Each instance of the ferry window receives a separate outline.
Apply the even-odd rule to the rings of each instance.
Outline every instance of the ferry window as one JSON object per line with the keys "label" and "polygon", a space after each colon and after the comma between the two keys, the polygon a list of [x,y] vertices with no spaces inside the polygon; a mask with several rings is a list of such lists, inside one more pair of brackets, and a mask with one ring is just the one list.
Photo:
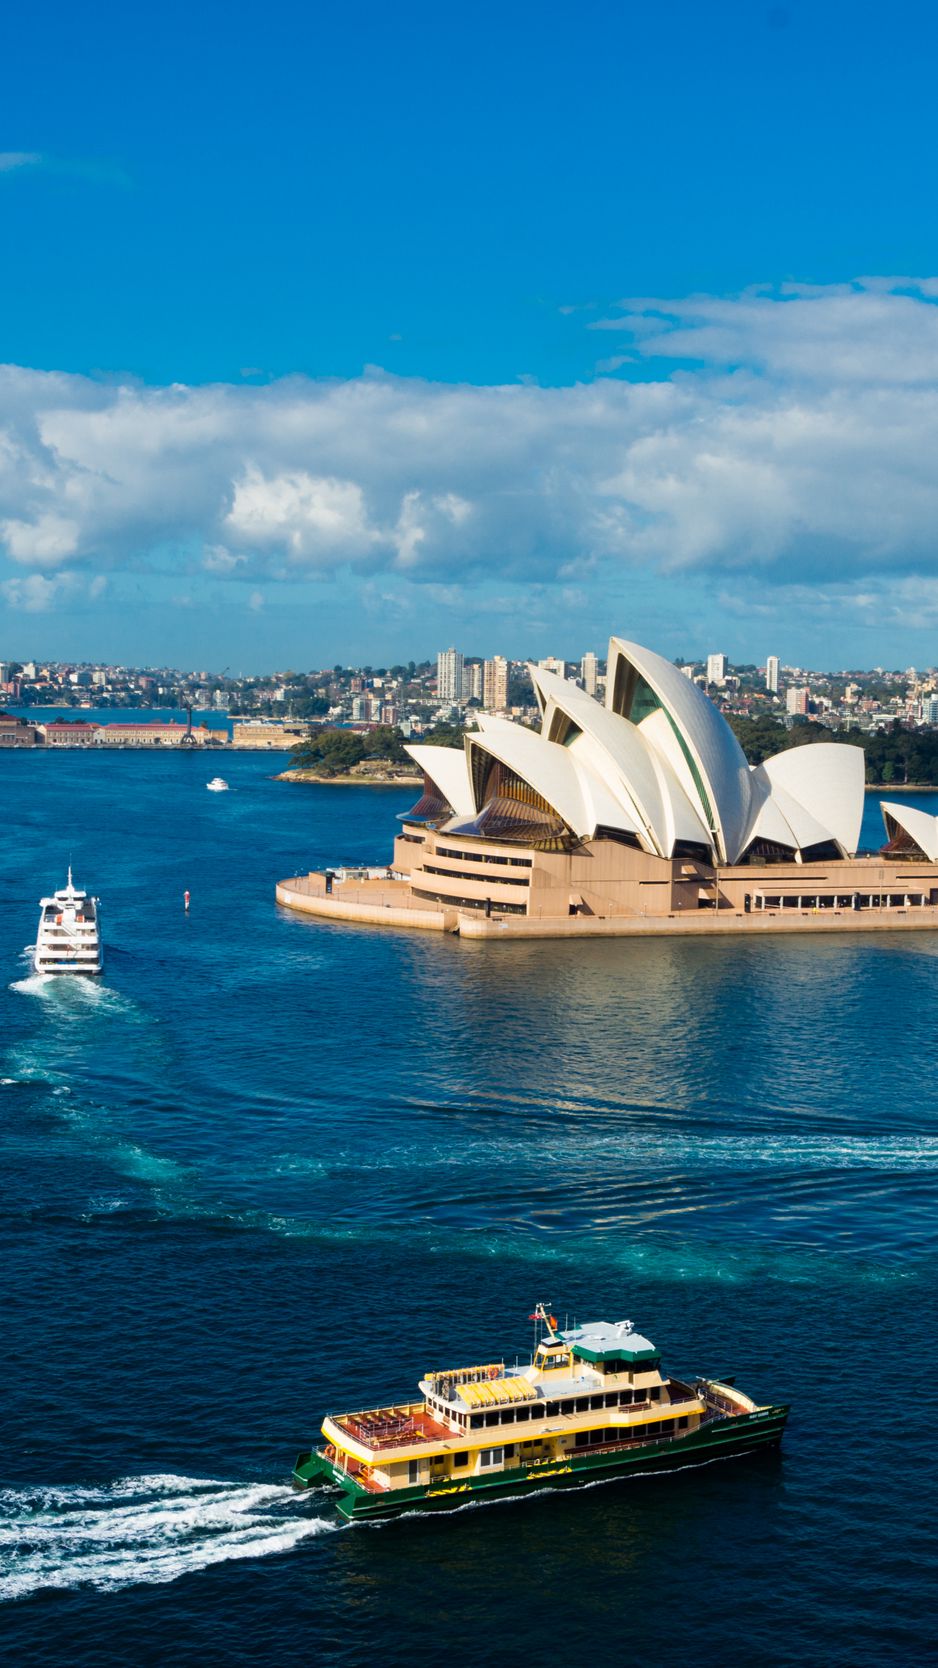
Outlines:
{"label": "ferry window", "polygon": [[632,1390],[625,1390],[620,1393],[620,1405],[629,1405],[632,1401]]}
{"label": "ferry window", "polygon": [[519,1421],[524,1421],[529,1419],[530,1415],[530,1409],[527,1407],[519,1407],[516,1411],[516,1419]]}
{"label": "ferry window", "polygon": [[616,1391],[605,1396],[605,1406],[610,1407],[614,1407],[618,1405],[619,1399],[619,1395]]}
{"label": "ferry window", "polygon": [[504,1448],[504,1454],[506,1458],[514,1456],[515,1448],[515,1444],[506,1444]]}
{"label": "ferry window", "polygon": [[650,1399],[655,1400],[660,1400],[660,1387],[651,1387],[649,1390]]}
{"label": "ferry window", "polygon": [[410,1461],[408,1467],[408,1480],[409,1484],[417,1484],[420,1480],[420,1465],[419,1461]]}
{"label": "ferry window", "polygon": [[578,1431],[575,1435],[575,1446],[585,1446],[591,1441],[592,1433],[588,1431]]}
{"label": "ferry window", "polygon": [[484,1422],[482,1415],[475,1415],[470,1418],[470,1427],[473,1429],[481,1428]]}
{"label": "ferry window", "polygon": [[577,1412],[587,1411],[589,1405],[589,1398],[586,1397],[576,1398],[575,1407]]}
{"label": "ferry window", "polygon": [[502,1414],[502,1422],[514,1422],[515,1418],[515,1409],[507,1409]]}
{"label": "ferry window", "polygon": [[594,1395],[589,1400],[589,1404],[592,1409],[598,1409],[604,1407],[604,1397],[601,1395]]}
{"label": "ferry window", "polygon": [[530,1409],[530,1414],[531,1418],[535,1418],[544,1417],[546,1409],[544,1404],[535,1404]]}
{"label": "ferry window", "polygon": [[497,1412],[489,1412],[484,1417],[485,1426],[496,1425],[500,1422],[500,1414]]}
{"label": "ferry window", "polygon": [[681,1428],[686,1428],[688,1424],[688,1416],[681,1416],[678,1420],[678,1426]]}
{"label": "ferry window", "polygon": [[454,1466],[459,1467],[467,1465],[469,1458],[469,1454],[466,1452],[457,1452],[454,1456]]}
{"label": "ferry window", "polygon": [[614,1442],[619,1434],[619,1432],[614,1428],[607,1428],[604,1432],[604,1438],[607,1443]]}
{"label": "ferry window", "polygon": [[500,1447],[485,1449],[480,1452],[480,1464],[484,1467],[489,1467],[502,1464],[504,1456],[504,1450]]}

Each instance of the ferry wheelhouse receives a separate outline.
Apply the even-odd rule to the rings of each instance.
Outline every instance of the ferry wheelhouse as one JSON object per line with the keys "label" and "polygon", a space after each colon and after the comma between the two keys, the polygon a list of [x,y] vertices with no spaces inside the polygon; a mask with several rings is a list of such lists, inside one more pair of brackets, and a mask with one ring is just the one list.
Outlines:
{"label": "ferry wheelhouse", "polygon": [[451,1507],[471,1499],[532,1492],[547,1486],[572,1486],[631,1473],[673,1469],[779,1444],[789,1411],[786,1405],[761,1405],[735,1388],[734,1380],[680,1379],[663,1373],[659,1351],[628,1322],[598,1322],[562,1330],[543,1304],[532,1315],[541,1334],[528,1365],[506,1366],[504,1360],[471,1367],[431,1371],[419,1384],[422,1400],[327,1416],[322,1425],[323,1446],[299,1455],[292,1476],[300,1487],[334,1483],[343,1491],[337,1509],[349,1519],[384,1516],[415,1509]]}
{"label": "ferry wheelhouse", "polygon": [[33,957],[35,972],[42,975],[57,974],[100,975],[103,964],[99,917],[99,900],[76,888],[73,884],[71,867],[69,867],[67,885],[40,901],[40,920]]}

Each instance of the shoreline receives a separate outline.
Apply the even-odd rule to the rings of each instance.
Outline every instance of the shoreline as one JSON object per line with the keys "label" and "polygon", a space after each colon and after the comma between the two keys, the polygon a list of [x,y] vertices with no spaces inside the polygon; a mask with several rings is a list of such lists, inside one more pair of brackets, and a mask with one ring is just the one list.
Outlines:
{"label": "shoreline", "polygon": [[423,777],[414,775],[398,776],[384,776],[357,774],[349,774],[331,777],[320,775],[312,771],[300,769],[289,769],[275,775],[273,779],[304,785],[349,786],[356,785],[386,787],[422,787]]}

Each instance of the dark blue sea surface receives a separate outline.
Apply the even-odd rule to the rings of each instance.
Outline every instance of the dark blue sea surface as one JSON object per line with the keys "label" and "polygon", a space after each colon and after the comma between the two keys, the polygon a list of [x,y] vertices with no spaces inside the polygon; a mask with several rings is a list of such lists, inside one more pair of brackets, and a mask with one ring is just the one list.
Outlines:
{"label": "dark blue sea surface", "polygon": [[[938,1377],[936,1234],[938,935],[497,945],[316,924],[277,909],[274,881],[324,862],[385,859],[408,789],[307,788],[274,782],[270,756],[228,757],[229,795],[206,793],[207,761],[182,754],[17,755],[0,759],[0,1106],[4,1388],[0,1456],[0,1634],[17,1664],[415,1663],[603,1656],[625,1663],[914,1664],[932,1661],[935,1566],[932,1388]],[[377,1526],[341,1526],[324,1494],[292,1494],[289,1471],[326,1409],[409,1396],[423,1370],[525,1350],[537,1298],[574,1319],[632,1317],[677,1373],[730,1372],[754,1395],[793,1404],[783,1454]],[[108,964],[101,984],[33,979],[25,959],[41,893],[62,882],[70,858],[78,881],[102,895]]]}

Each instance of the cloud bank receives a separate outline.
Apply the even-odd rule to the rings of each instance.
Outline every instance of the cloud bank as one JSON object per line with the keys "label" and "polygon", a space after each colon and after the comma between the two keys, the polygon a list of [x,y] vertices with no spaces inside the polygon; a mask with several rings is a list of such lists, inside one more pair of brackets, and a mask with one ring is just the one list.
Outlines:
{"label": "cloud bank", "polygon": [[354,573],[437,586],[476,579],[587,585],[598,567],[711,576],[733,594],[738,586],[843,596],[851,587],[868,600],[890,585],[907,613],[934,596],[938,575],[938,279],[882,278],[826,287],[753,290],[736,297],[630,300],[589,327],[616,373],[566,387],[445,385],[372,373],[347,382],[286,379],[264,387],[232,385],[149,387],[11,367],[0,370],[0,544],[7,560],[6,600],[34,610],[79,577],[111,571],[210,573],[217,582],[244,585]]}

